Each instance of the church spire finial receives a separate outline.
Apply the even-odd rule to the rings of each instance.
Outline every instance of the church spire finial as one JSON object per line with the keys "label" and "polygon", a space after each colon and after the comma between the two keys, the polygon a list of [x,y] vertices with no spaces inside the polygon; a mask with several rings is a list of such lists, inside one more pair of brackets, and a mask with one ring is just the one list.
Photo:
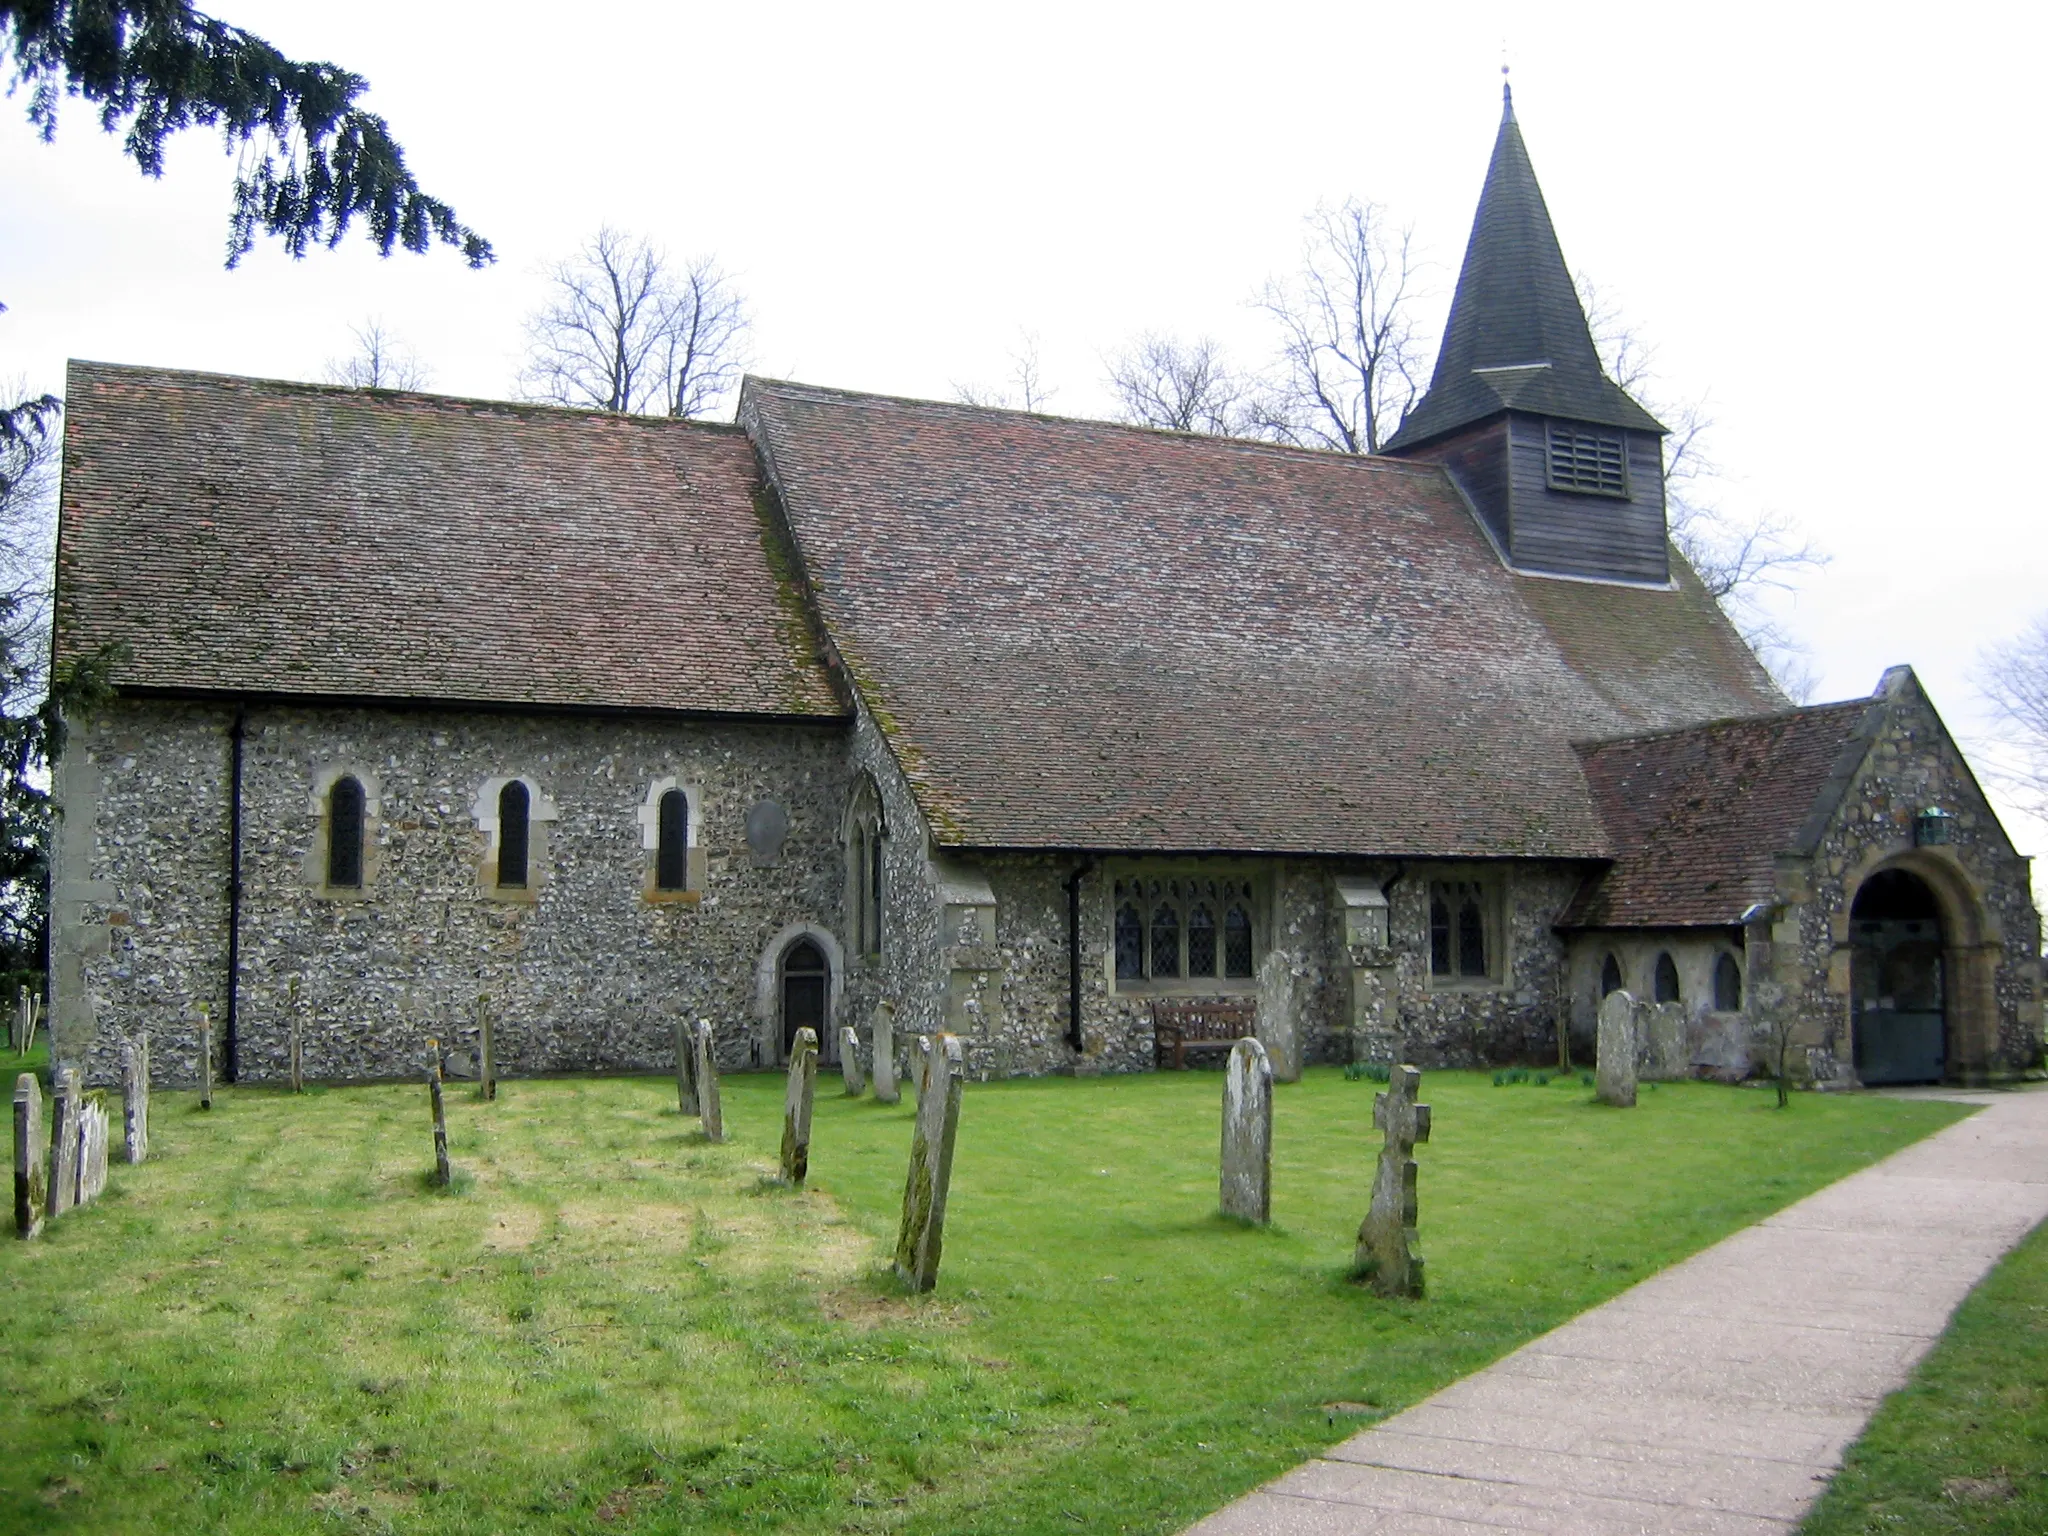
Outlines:
{"label": "church spire finial", "polygon": [[1511,84],[1508,79],[1510,69],[1508,63],[1504,61],[1501,66],[1501,74],[1503,78],[1503,122],[1514,122]]}

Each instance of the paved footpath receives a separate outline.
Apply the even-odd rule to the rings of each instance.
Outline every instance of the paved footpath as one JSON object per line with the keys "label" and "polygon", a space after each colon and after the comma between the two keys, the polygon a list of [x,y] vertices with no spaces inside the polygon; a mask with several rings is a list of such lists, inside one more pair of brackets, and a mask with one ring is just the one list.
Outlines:
{"label": "paved footpath", "polygon": [[1985,1104],[1980,1113],[1821,1191],[1641,1284],[1200,1522],[1188,1536],[1491,1536],[1506,1531],[1787,1536],[1885,1396],[1903,1384],[1968,1292],[2048,1211],[2048,1091],[1943,1095]]}

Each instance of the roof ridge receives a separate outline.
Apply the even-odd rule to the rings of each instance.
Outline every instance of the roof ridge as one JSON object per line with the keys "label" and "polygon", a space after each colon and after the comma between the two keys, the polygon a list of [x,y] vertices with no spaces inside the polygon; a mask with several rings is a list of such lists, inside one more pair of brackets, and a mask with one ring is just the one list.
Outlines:
{"label": "roof ridge", "polygon": [[68,358],[67,370],[91,374],[153,377],[175,381],[253,386],[273,393],[365,398],[395,404],[411,403],[432,407],[484,408],[551,418],[596,418],[661,429],[687,428],[727,435],[744,434],[737,422],[721,422],[491,397],[349,385],[148,364],[121,363],[94,359]]}
{"label": "roof ridge", "polygon": [[871,402],[971,415],[1016,417],[1057,426],[1071,426],[1140,435],[1152,440],[1173,440],[1288,456],[1305,456],[1320,462],[1355,462],[1373,469],[1437,475],[1440,469],[1435,463],[1410,460],[1381,453],[1358,454],[1224,434],[1158,427],[1097,417],[1063,415],[1008,406],[993,406],[815,384],[748,374],[743,385],[777,393],[798,393],[853,402]]}

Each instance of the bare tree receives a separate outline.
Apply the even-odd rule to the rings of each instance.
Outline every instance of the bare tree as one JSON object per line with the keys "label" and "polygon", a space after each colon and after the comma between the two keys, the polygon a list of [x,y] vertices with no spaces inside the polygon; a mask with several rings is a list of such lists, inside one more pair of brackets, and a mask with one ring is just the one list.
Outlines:
{"label": "bare tree", "polygon": [[1005,385],[997,387],[953,381],[956,400],[968,405],[1039,412],[1045,409],[1058,390],[1045,384],[1040,356],[1039,336],[1035,331],[1025,330],[1019,332],[1019,346],[1009,354],[1011,369]]}
{"label": "bare tree", "polygon": [[1280,326],[1281,348],[1270,389],[1259,396],[1253,430],[1278,440],[1350,453],[1376,453],[1394,433],[1425,383],[1427,352],[1412,316],[1418,273],[1410,227],[1394,228],[1380,205],[1351,199],[1335,208],[1320,204],[1308,217],[1301,270],[1290,280],[1269,282],[1256,301]]}
{"label": "bare tree", "polygon": [[361,325],[348,327],[356,349],[346,356],[328,359],[323,372],[328,383],[358,388],[420,390],[431,385],[431,371],[410,347],[385,329],[381,319],[372,317]]}
{"label": "bare tree", "polygon": [[[0,712],[12,715],[39,699],[47,682],[49,619],[54,575],[55,511],[61,439],[57,427],[59,409],[53,398],[43,396],[48,408],[22,413],[15,430],[0,433],[0,651],[10,662],[0,668],[0,688],[12,689],[11,696],[0,697]],[[23,401],[29,397],[23,380],[16,378],[0,382],[0,398]]]}
{"label": "bare tree", "polygon": [[2004,744],[2012,754],[2000,753],[1993,763],[1993,773],[2027,799],[2038,813],[2048,817],[2048,612],[2042,613],[2020,635],[1986,649],[1978,662],[1977,677],[1979,688],[1999,720]]}
{"label": "bare tree", "polygon": [[1108,361],[1108,384],[1119,403],[1121,419],[1129,423],[1176,431],[1245,436],[1251,423],[1247,409],[1254,395],[1252,386],[1227,365],[1216,342],[1206,337],[1189,342],[1149,332],[1136,338]]}
{"label": "bare tree", "polygon": [[730,392],[745,366],[743,343],[750,321],[744,301],[714,260],[699,256],[677,271],[662,251],[642,238],[604,227],[577,254],[551,269],[549,302],[527,319],[528,358],[519,380],[526,397],[553,403],[635,413],[693,417],[707,414]]}
{"label": "bare tree", "polygon": [[1582,272],[1574,278],[1596,347],[1609,377],[1670,428],[1663,452],[1667,524],[1671,540],[1786,694],[1796,700],[1810,699],[1817,685],[1803,646],[1766,608],[1769,593],[1795,591],[1800,577],[1827,565],[1832,557],[1800,533],[1788,514],[1766,509],[1731,512],[1720,501],[1725,482],[1711,451],[1712,421],[1705,398],[1663,400],[1655,366],[1655,349]]}

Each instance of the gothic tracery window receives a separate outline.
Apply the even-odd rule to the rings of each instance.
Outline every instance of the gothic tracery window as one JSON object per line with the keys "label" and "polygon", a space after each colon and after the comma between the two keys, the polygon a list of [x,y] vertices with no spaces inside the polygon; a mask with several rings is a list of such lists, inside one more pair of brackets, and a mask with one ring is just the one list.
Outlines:
{"label": "gothic tracery window", "polygon": [[1438,981],[1477,982],[1495,978],[1499,956],[1496,935],[1496,897],[1491,887],[1477,881],[1440,881],[1430,887],[1429,924],[1430,975]]}
{"label": "gothic tracery window", "polygon": [[1189,910],[1187,928],[1187,974],[1191,977],[1211,977],[1216,974],[1217,950],[1215,921],[1208,904],[1198,902]]}
{"label": "gothic tracery window", "polygon": [[1135,906],[1127,902],[1118,907],[1115,919],[1115,947],[1116,973],[1119,980],[1138,980],[1144,977],[1144,937],[1142,921]]}
{"label": "gothic tracery window", "polygon": [[1113,949],[1118,983],[1184,983],[1191,987],[1204,982],[1247,982],[1255,976],[1254,899],[1250,882],[1241,877],[1150,875],[1117,878],[1113,888]]}
{"label": "gothic tracery window", "polygon": [[1175,906],[1162,903],[1154,910],[1151,927],[1150,974],[1156,978],[1178,977],[1181,973],[1180,918]]}

